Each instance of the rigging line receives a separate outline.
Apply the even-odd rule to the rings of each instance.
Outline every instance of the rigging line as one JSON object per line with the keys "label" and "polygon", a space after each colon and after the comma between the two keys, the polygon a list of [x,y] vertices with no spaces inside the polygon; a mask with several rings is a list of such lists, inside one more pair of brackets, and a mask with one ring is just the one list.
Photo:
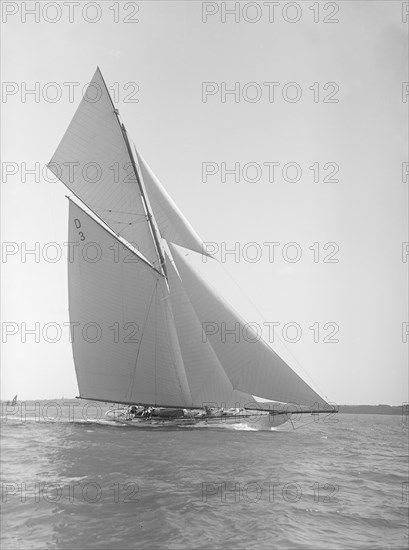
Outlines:
{"label": "rigging line", "polygon": [[116,213],[125,214],[133,216],[138,216],[143,217],[144,221],[146,221],[146,217],[145,213],[141,213],[124,211],[112,209],[104,209],[103,212]]}
{"label": "rigging line", "polygon": [[111,218],[109,218],[105,216],[105,220],[110,222],[111,223],[120,225],[118,224],[121,224],[127,226],[139,224],[140,224],[145,220],[136,220],[131,222],[125,221],[119,221],[115,219]]}
{"label": "rigging line", "polygon": [[[329,403],[329,399],[327,396],[304,368],[285,343],[280,337],[281,336],[277,335],[278,338],[290,355],[305,374]],[[223,263],[218,261],[224,271],[242,293],[246,297],[262,318],[263,320],[267,322],[265,317],[258,307],[246,293],[243,289],[239,284],[227,270],[223,264]]]}
{"label": "rigging line", "polygon": [[126,214],[132,216],[139,216],[145,219],[146,219],[146,217],[145,213],[141,213],[124,211],[112,209],[108,209],[98,208],[98,205],[91,202],[90,203],[86,205],[93,209],[92,210],[97,213],[99,212],[104,213],[104,212],[115,213]]}
{"label": "rigging line", "polygon": [[[157,305],[158,307],[157,298],[157,294],[156,292],[155,307],[155,326],[154,347],[154,386],[155,404],[156,406],[157,400],[157,342],[158,322],[158,318]],[[160,281],[157,281],[155,287],[155,291],[157,290],[158,282]]]}

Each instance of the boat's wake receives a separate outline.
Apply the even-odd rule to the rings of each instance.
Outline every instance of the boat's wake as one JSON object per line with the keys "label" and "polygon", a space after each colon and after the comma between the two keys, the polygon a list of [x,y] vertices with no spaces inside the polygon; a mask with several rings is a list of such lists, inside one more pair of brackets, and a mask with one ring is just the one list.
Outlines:
{"label": "boat's wake", "polygon": [[114,420],[102,420],[96,421],[102,425],[108,425],[118,427],[122,427],[147,430],[145,429],[184,430],[216,430],[253,431],[273,431],[277,430],[274,426],[262,424],[258,425],[253,422],[238,421],[234,422],[227,422],[222,419],[213,421],[203,420],[198,420],[194,422],[190,421],[171,421],[155,420],[139,421],[132,420],[128,421]]}
{"label": "boat's wake", "polygon": [[93,418],[48,417],[44,418],[34,417],[23,417],[20,415],[2,415],[0,418],[0,423],[4,426],[10,425],[14,426],[28,424],[76,425],[79,427],[87,427],[92,426],[133,429],[150,430],[207,430],[211,429],[216,430],[255,431],[275,431],[276,427],[269,423],[269,418],[265,418],[260,422],[252,420],[247,421],[240,418],[224,417],[226,418],[202,419],[185,418],[175,419],[161,419],[157,418],[147,419],[128,419],[111,416],[107,416],[100,418]]}
{"label": "boat's wake", "polygon": [[8,416],[0,416],[0,423],[4,426],[10,425],[11,426],[38,424],[45,425],[75,425],[79,427],[88,427],[93,426],[98,427],[136,429],[145,430],[210,430],[259,431],[275,431],[276,427],[265,422],[246,421],[242,419],[233,419],[229,418],[225,419],[176,419],[172,420],[154,419],[136,419],[129,420],[107,417],[90,419],[61,417],[51,418],[36,418],[6,415]]}

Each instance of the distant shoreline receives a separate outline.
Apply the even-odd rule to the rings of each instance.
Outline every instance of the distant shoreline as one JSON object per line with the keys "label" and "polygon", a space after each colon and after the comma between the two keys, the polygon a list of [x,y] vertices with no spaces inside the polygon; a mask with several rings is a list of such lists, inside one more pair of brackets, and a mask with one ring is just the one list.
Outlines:
{"label": "distant shoreline", "polygon": [[406,407],[406,412],[403,405],[392,406],[383,404],[381,405],[338,405],[339,413],[366,414],[377,414],[398,415],[402,415],[405,411],[408,415],[408,409],[409,405],[405,403]]}

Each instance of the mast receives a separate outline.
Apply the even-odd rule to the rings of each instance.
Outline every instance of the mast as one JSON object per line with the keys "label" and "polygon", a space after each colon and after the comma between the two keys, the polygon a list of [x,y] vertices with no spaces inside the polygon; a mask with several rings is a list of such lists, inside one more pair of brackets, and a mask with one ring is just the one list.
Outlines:
{"label": "mast", "polygon": [[153,222],[152,215],[149,209],[147,200],[146,199],[143,187],[136,165],[132,150],[127,133],[126,129],[123,123],[120,123],[119,118],[119,113],[116,108],[115,113],[117,115],[125,142],[135,175],[138,186],[146,213],[147,219],[151,232],[153,236],[157,252],[160,260],[161,268],[166,278],[167,276],[167,272],[165,263],[165,259],[161,248],[158,235],[155,226]]}

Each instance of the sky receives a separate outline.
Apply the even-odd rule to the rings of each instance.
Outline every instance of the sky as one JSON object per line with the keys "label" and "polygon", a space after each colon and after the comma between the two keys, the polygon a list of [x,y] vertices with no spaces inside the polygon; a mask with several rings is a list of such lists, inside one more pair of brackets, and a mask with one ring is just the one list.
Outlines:
{"label": "sky", "polygon": [[[404,250],[408,239],[408,182],[403,173],[408,161],[407,106],[404,83],[408,81],[408,24],[403,2],[329,2],[257,3],[211,2],[186,1],[106,2],[2,2],[2,347],[1,398],[41,399],[78,396],[68,328],[68,292],[66,259],[68,190],[45,169],[81,100],[81,93],[99,65],[130,135],[171,196],[204,241],[212,245],[218,264],[191,257],[196,266],[249,322],[277,323],[273,346],[302,377],[330,401],[339,404],[398,404],[408,401],[408,327],[407,260]],[[61,327],[61,338],[52,344],[41,332],[48,322]],[[37,336],[26,331],[37,327]]]}

